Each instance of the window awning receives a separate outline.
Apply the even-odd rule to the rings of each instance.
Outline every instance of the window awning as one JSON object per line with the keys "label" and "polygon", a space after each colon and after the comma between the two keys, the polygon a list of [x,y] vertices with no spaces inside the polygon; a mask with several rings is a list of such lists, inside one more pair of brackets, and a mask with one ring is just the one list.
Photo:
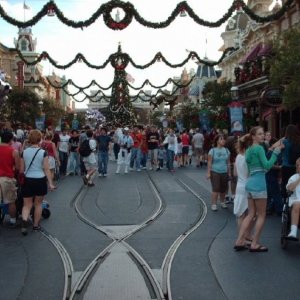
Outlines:
{"label": "window awning", "polygon": [[257,56],[257,55],[261,49],[261,43],[259,43],[255,45],[245,57],[241,60],[239,64],[243,65],[244,64],[249,61],[250,61],[254,60]]}
{"label": "window awning", "polygon": [[192,89],[191,90],[189,93],[189,95],[194,96],[198,96],[200,93],[200,88],[201,87],[197,86]]}
{"label": "window awning", "polygon": [[[263,119],[268,118],[270,115],[271,117],[272,109],[273,108],[270,108],[264,112],[263,115]],[[281,105],[276,108],[276,112],[279,113],[285,108],[283,107],[285,106]]]}
{"label": "window awning", "polygon": [[272,49],[271,45],[266,45],[258,52],[257,56],[265,56],[269,55]]}

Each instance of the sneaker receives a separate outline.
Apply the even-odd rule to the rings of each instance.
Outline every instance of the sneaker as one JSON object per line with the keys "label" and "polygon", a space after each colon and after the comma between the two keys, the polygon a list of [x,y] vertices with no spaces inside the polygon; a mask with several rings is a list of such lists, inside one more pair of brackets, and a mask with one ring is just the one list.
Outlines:
{"label": "sneaker", "polygon": [[173,174],[174,170],[173,168],[172,170],[169,171],[172,172]]}
{"label": "sneaker", "polygon": [[126,169],[124,173],[127,174],[128,174],[128,171]]}
{"label": "sneaker", "polygon": [[73,176],[74,174],[75,173],[71,172],[70,171],[69,176]]}
{"label": "sneaker", "polygon": [[197,168],[199,168],[199,165],[196,165]]}
{"label": "sneaker", "polygon": [[203,162],[200,162],[200,166],[203,167]]}
{"label": "sneaker", "polygon": [[230,204],[231,202],[231,198],[228,196],[226,196],[225,199],[225,204]]}
{"label": "sneaker", "polygon": [[133,168],[129,168],[130,171],[133,171]]}
{"label": "sneaker", "polygon": [[137,172],[141,172],[141,169],[138,169]]}
{"label": "sneaker", "polygon": [[159,166],[156,170],[156,171],[160,171],[160,167]]}
{"label": "sneaker", "polygon": [[92,187],[96,185],[92,182],[90,183],[88,183],[88,187]]}
{"label": "sneaker", "polygon": [[27,221],[24,221],[23,219],[22,224],[21,231],[22,235],[26,236],[28,234],[27,227]]}
{"label": "sneaker", "polygon": [[107,176],[106,172],[104,175],[103,173],[103,177],[107,177]]}
{"label": "sneaker", "polygon": [[149,170],[153,170],[152,166],[151,168],[150,166]]}
{"label": "sneaker", "polygon": [[143,170],[146,170],[146,167],[142,167]]}
{"label": "sneaker", "polygon": [[98,176],[99,177],[103,177],[103,174],[99,173]]}
{"label": "sneaker", "polygon": [[227,203],[221,203],[221,207],[224,209],[227,209],[229,207],[225,204]]}
{"label": "sneaker", "polygon": [[75,172],[75,176],[78,176],[78,172]]}
{"label": "sneaker", "polygon": [[212,211],[217,211],[217,205],[212,205],[211,208]]}
{"label": "sneaker", "polygon": [[231,200],[232,205],[234,202],[235,197],[232,197]]}
{"label": "sneaker", "polygon": [[162,170],[165,168],[161,167],[159,168]]}
{"label": "sneaker", "polygon": [[119,171],[117,169],[116,174],[119,174]]}
{"label": "sneaker", "polygon": [[14,229],[17,228],[18,225],[16,221],[15,223],[10,223],[10,226],[9,224],[10,229]]}

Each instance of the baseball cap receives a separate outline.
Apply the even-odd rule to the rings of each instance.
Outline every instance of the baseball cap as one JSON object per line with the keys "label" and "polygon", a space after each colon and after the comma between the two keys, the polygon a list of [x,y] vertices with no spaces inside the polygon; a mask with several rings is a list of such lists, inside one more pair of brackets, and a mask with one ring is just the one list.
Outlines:
{"label": "baseball cap", "polygon": [[126,127],[122,130],[129,131],[129,129],[130,128]]}

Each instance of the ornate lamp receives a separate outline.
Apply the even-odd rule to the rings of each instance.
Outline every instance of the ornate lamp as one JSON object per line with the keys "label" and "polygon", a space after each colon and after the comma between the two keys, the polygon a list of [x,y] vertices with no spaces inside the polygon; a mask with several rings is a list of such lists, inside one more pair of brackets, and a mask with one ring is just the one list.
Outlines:
{"label": "ornate lamp", "polygon": [[231,90],[230,91],[232,100],[234,101],[238,101],[239,97],[239,90],[237,86],[232,86]]}

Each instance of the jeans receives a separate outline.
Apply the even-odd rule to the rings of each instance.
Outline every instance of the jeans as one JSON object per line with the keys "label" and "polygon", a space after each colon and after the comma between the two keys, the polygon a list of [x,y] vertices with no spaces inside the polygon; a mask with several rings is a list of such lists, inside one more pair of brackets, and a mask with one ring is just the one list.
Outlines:
{"label": "jeans", "polygon": [[164,159],[158,159],[160,169],[161,168],[163,168],[164,164]]}
{"label": "jeans", "polygon": [[167,158],[168,156],[167,162],[167,166],[169,170],[174,170],[174,164],[173,166],[174,161],[175,153],[174,151],[168,149],[167,152]]}
{"label": "jeans", "polygon": [[66,174],[67,170],[68,158],[68,153],[66,152],[59,151],[59,157],[61,165],[60,166],[60,174]]}
{"label": "jeans", "polygon": [[140,160],[141,167],[146,167],[147,162],[148,158],[148,153],[141,153],[141,162]]}
{"label": "jeans", "polygon": [[283,201],[281,195],[280,186],[279,188],[278,178],[271,176],[266,175],[266,179],[267,189],[268,198],[267,211],[271,211],[272,205],[272,199],[274,204],[276,213],[277,212],[282,212],[283,206]]}
{"label": "jeans", "polygon": [[70,158],[69,171],[71,173],[79,173],[80,169],[80,155],[78,153],[74,152],[71,151],[70,153],[69,160]]}
{"label": "jeans", "polygon": [[118,160],[118,153],[119,155],[120,148],[119,144],[115,143],[114,143],[113,147],[113,151],[115,156],[115,160]]}
{"label": "jeans", "polygon": [[131,157],[130,164],[130,168],[133,168],[134,164],[134,160],[136,160],[136,167],[139,171],[140,167],[140,161],[141,149],[139,148],[132,148],[131,151]]}
{"label": "jeans", "polygon": [[99,174],[107,174],[107,168],[109,156],[107,151],[99,151],[98,156],[98,170]]}

